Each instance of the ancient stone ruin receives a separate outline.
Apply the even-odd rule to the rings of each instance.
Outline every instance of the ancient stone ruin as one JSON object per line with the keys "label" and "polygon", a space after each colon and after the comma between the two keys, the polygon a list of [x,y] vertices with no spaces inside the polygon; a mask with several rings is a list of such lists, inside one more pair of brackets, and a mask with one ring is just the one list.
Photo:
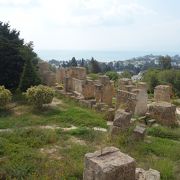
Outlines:
{"label": "ancient stone ruin", "polygon": [[132,113],[130,112],[126,112],[126,111],[122,109],[118,109],[115,113],[115,119],[114,117],[113,125],[110,130],[111,135],[117,135],[118,133],[128,129],[130,126],[130,122],[132,115]]}
{"label": "ancient stone ruin", "polygon": [[70,96],[79,100],[81,105],[93,108],[99,111],[104,111],[109,109],[107,108],[112,106],[112,101],[114,90],[113,84],[109,79],[107,76],[100,76],[98,80],[94,81],[87,78],[86,69],[81,67],[73,67],[69,68],[61,68],[57,70],[57,74],[56,74],[58,81],[58,82],[62,82],[64,86],[64,92],[67,96],[68,93]]}
{"label": "ancient stone ruin", "polygon": [[112,147],[107,147],[99,151],[97,151],[93,153],[87,153],[85,156],[84,171],[83,176],[83,180],[160,180],[160,174],[157,170],[150,169],[146,172],[145,170],[140,168],[136,168],[136,164],[134,159],[126,154],[122,153],[118,148]]}
{"label": "ancient stone ruin", "polygon": [[105,148],[101,151],[97,151],[93,153],[89,153],[85,155],[85,167],[83,176],[83,180],[135,180],[135,160],[129,156],[121,152],[117,148],[113,147],[109,147]]}
{"label": "ancient stone ruin", "polygon": [[39,73],[43,84],[50,86],[55,86],[56,80],[56,74],[50,70],[49,65],[47,62],[42,61],[41,63],[40,61],[38,65],[39,69]]}
{"label": "ancient stone ruin", "polygon": [[164,101],[166,102],[170,102],[171,98],[172,90],[171,86],[165,85],[158,85],[160,86],[156,86],[154,90],[154,98],[156,102]]}
{"label": "ancient stone ruin", "polygon": [[163,125],[170,126],[175,124],[176,122],[176,106],[170,103],[164,102],[155,102],[149,105],[149,112],[151,117],[157,120],[157,122]]}
{"label": "ancient stone ruin", "polygon": [[126,109],[124,110],[129,111],[136,115],[140,116],[143,115],[147,112],[147,102],[148,98],[147,91],[147,87],[146,83],[141,82],[136,85],[130,80],[128,79],[122,79],[118,82],[120,83],[119,87],[121,88],[117,91],[116,100],[116,109],[121,108]]}

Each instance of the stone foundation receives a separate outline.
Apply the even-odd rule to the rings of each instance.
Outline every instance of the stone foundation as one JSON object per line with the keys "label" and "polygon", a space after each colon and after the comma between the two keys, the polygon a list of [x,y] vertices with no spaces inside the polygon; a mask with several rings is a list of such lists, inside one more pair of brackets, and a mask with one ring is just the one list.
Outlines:
{"label": "stone foundation", "polygon": [[106,147],[101,151],[97,151],[93,153],[89,153],[85,155],[85,167],[83,176],[83,180],[135,180],[135,160],[129,156],[123,153],[118,149],[114,147]]}

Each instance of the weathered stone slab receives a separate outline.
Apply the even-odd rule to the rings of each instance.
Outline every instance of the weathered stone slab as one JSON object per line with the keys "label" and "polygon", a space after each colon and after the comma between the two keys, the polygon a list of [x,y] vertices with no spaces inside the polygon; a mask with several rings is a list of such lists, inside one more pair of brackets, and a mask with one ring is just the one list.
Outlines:
{"label": "weathered stone slab", "polygon": [[170,103],[164,102],[156,102],[158,103],[153,103],[149,105],[149,111],[151,118],[153,118],[157,120],[157,122],[163,125],[170,126],[175,124],[176,122],[176,106]]}
{"label": "weathered stone slab", "polygon": [[83,180],[135,180],[135,160],[129,156],[121,152],[117,148],[113,147],[106,147],[101,151],[97,151],[93,153],[89,153],[85,155],[85,167],[83,176]]}
{"label": "weathered stone slab", "polygon": [[83,84],[82,89],[82,95],[83,95],[85,99],[90,99],[95,98],[95,86],[93,81],[91,80],[85,80],[87,81]]}
{"label": "weathered stone slab", "polygon": [[137,140],[141,140],[144,139],[146,130],[145,127],[144,127],[137,125],[133,131],[133,139]]}
{"label": "weathered stone slab", "polygon": [[130,126],[130,122],[132,115],[132,113],[128,112],[123,111],[125,110],[120,109],[115,112],[115,117],[113,123],[114,126],[117,126],[123,129],[128,127]]}
{"label": "weathered stone slab", "polygon": [[150,169],[147,171],[143,170],[145,169],[140,168],[136,168],[136,180],[160,180],[160,172],[156,170],[152,169]]}
{"label": "weathered stone slab", "polygon": [[171,98],[170,98],[172,90],[172,88],[170,86],[166,85],[158,85],[160,86],[156,86],[154,90],[154,98],[156,102],[164,101],[166,102],[170,102]]}

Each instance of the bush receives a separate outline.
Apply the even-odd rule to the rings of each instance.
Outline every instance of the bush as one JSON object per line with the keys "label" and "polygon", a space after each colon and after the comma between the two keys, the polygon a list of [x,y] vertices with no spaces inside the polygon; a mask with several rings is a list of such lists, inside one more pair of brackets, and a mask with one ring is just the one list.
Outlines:
{"label": "bush", "polygon": [[0,86],[0,109],[4,108],[11,100],[12,96],[11,92],[7,89],[6,90],[4,86]]}
{"label": "bush", "polygon": [[117,81],[119,77],[118,73],[113,71],[109,71],[105,74],[111,79],[109,80]]}
{"label": "bush", "polygon": [[52,102],[54,96],[54,92],[52,88],[46,86],[40,85],[36,86],[34,86],[30,88],[26,91],[25,95],[29,103],[31,103],[34,107],[41,108],[42,108],[43,104],[48,104]]}

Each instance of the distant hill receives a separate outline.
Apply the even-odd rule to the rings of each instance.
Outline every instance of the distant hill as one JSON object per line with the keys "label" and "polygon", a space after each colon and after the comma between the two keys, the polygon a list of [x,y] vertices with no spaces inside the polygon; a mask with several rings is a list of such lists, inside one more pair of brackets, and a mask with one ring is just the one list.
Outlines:
{"label": "distant hill", "polygon": [[[99,64],[100,68],[101,66],[102,72],[107,71],[122,71],[126,70],[130,71],[135,74],[137,74],[141,71],[148,70],[146,69],[153,68],[158,68],[160,67],[159,60],[160,57],[161,56],[149,54],[151,55],[147,55],[140,57],[133,58],[122,61],[101,62],[99,62]],[[56,67],[68,67],[70,61],[61,61],[53,59],[49,61],[50,64]],[[173,68],[180,68],[180,56],[178,55],[174,55],[176,56],[171,56],[171,64]],[[80,66],[88,67],[90,62],[90,59],[85,59],[87,60],[81,59],[83,60],[75,60],[77,61],[77,65]]]}

